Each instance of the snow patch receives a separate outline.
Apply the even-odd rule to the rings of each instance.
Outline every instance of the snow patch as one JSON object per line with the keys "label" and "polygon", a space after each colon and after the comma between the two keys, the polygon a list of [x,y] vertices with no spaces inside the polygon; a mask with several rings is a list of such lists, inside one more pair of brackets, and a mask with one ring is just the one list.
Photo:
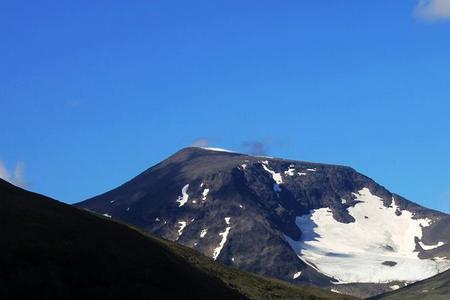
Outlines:
{"label": "snow patch", "polygon": [[298,175],[301,176],[305,176],[308,174],[303,172],[298,172]]}
{"label": "snow patch", "polygon": [[112,216],[106,213],[104,213],[103,216],[110,218],[112,218]]}
{"label": "snow patch", "polygon": [[202,193],[202,201],[206,201],[206,198],[210,190],[208,189],[210,188],[205,188]]}
{"label": "snow patch", "polygon": [[300,271],[298,272],[293,275],[293,279],[297,279],[299,277],[301,277],[299,276],[303,273]]}
{"label": "snow patch", "polygon": [[115,200],[111,200],[110,202],[111,204],[115,202]]}
{"label": "snow patch", "polygon": [[[273,189],[277,194],[282,191],[280,185],[281,184],[283,183],[283,179],[282,178],[281,173],[277,173],[274,171],[268,168],[267,165],[262,162],[262,165],[265,171],[271,174],[273,179],[275,182],[274,186],[273,184]],[[267,160],[266,162],[268,163]]]}
{"label": "snow patch", "polygon": [[205,150],[220,152],[234,153],[236,152],[227,149],[212,147],[199,147]]}
{"label": "snow patch", "polygon": [[186,204],[189,198],[189,196],[187,192],[188,188],[189,188],[189,184],[186,184],[182,189],[182,196],[179,196],[177,200],[175,201],[179,203],[179,207],[181,207]]}
{"label": "snow patch", "polygon": [[342,204],[346,204],[347,202],[347,200],[342,198],[341,197],[341,202]]}
{"label": "snow patch", "polygon": [[[213,255],[213,259],[216,260],[220,254],[221,251],[227,240],[227,237],[230,231],[231,227],[226,227],[225,231],[220,233],[219,232],[219,236],[222,236],[222,239],[217,248],[214,249]],[[229,224],[229,219],[228,217],[224,219],[226,223]]]}
{"label": "snow patch", "polygon": [[276,172],[270,169],[265,165],[264,164],[262,165],[265,170],[266,171],[271,174],[274,181],[278,184],[282,184],[283,182],[283,181],[282,177],[280,173],[276,173]]}
{"label": "snow patch", "polygon": [[247,164],[243,164],[241,165],[244,170],[247,168]]}
{"label": "snow patch", "polygon": [[423,248],[421,249],[428,251],[426,250],[430,250],[438,248],[444,245],[445,245],[445,243],[440,241],[440,242],[436,243],[438,244],[432,245],[426,245],[422,242],[419,242],[419,245]]}
{"label": "snow patch", "polygon": [[228,217],[225,217],[225,221],[228,226],[230,223],[230,219],[232,218]]}
{"label": "snow patch", "polygon": [[391,288],[389,289],[396,290],[400,288],[400,286],[398,285],[393,285],[389,287]]}
{"label": "snow patch", "polygon": [[289,169],[284,172],[284,174],[290,176],[294,176],[295,168],[294,168],[290,166]]}
{"label": "snow patch", "polygon": [[179,226],[178,233],[180,237],[183,233],[183,231],[187,225],[187,222],[183,221],[180,221],[178,222]]}
{"label": "snow patch", "polygon": [[433,260],[441,262],[444,262],[448,259],[445,257],[434,257]]}
{"label": "snow patch", "polygon": [[422,228],[431,225],[431,219],[413,219],[414,214],[404,209],[399,217],[395,213],[398,208],[395,204],[395,198],[391,207],[384,207],[382,198],[372,194],[367,187],[354,194],[356,200],[361,201],[353,207],[348,208],[349,214],[354,218],[356,222],[345,224],[335,220],[331,210],[324,208],[314,210],[308,215],[298,216],[295,223],[303,232],[302,240],[296,241],[286,236],[285,237],[289,244],[302,261],[324,274],[334,278],[342,283],[349,282],[366,282],[385,283],[395,281],[404,281],[413,282],[433,276],[450,268],[450,260],[420,259],[415,251],[416,246],[415,238],[422,239]]}
{"label": "snow patch", "polygon": [[239,205],[239,206],[242,210],[243,206],[243,205]]}
{"label": "snow patch", "polygon": [[307,170],[307,171],[311,172],[315,172],[318,170],[315,168],[310,168],[308,169]]}
{"label": "snow patch", "polygon": [[160,218],[158,217],[156,217],[155,220],[156,222],[160,222]]}
{"label": "snow patch", "polygon": [[200,234],[200,238],[204,238],[206,235],[208,230],[206,229],[208,228],[204,228],[204,230],[203,228]]}

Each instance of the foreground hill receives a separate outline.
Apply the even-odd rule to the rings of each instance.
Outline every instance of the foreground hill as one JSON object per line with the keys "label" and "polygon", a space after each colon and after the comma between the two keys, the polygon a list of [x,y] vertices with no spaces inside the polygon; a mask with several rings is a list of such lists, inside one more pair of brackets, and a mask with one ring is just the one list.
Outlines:
{"label": "foreground hill", "polygon": [[413,300],[417,299],[426,300],[446,300],[450,299],[450,271],[448,271],[431,278],[411,285],[396,291],[372,298],[373,300],[377,299],[382,300]]}
{"label": "foreground hill", "polygon": [[244,273],[221,265],[191,249],[149,235],[124,225],[92,214],[37,194],[31,193],[0,180],[0,299],[255,299],[345,299],[340,296],[329,292],[316,289],[302,288]]}
{"label": "foreground hill", "polygon": [[446,214],[424,208],[389,191],[369,178],[348,167],[252,156],[205,148],[186,148],[113,190],[78,204],[79,206],[150,231],[165,238],[195,249],[214,259],[243,270],[300,284],[312,285],[362,297],[372,296],[417,281],[431,277],[450,268],[449,252],[450,248],[450,217]]}

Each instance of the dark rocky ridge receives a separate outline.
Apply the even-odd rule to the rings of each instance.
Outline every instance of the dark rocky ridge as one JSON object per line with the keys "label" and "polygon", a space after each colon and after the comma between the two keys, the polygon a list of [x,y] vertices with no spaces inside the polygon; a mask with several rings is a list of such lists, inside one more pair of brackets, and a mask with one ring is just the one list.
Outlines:
{"label": "dark rocky ridge", "polygon": [[[374,194],[382,198],[385,206],[390,206],[394,196],[399,207],[414,212],[417,219],[427,217],[434,220],[433,228],[441,226],[447,229],[448,215],[422,207],[390,192],[372,180],[349,167],[270,158],[249,156],[241,154],[206,150],[199,148],[186,148],[146,171],[116,189],[78,204],[80,206],[112,217],[146,229],[170,240],[174,240],[210,256],[221,240],[220,234],[227,225],[223,218],[231,217],[231,230],[226,243],[218,258],[222,262],[249,271],[297,283],[329,287],[334,280],[319,273],[301,261],[291,249],[284,239],[284,233],[297,241],[301,236],[301,232],[295,224],[295,217],[306,214],[311,210],[326,207],[330,208],[336,220],[346,223],[355,221],[346,209],[357,204],[353,193],[367,186]],[[283,184],[279,194],[274,189],[274,179],[263,167],[262,161],[269,161],[271,169],[282,173],[293,166],[297,172],[307,172],[307,176],[289,176],[282,174]],[[449,236],[440,234],[445,229],[435,230],[430,229],[424,232],[424,239],[430,243],[438,241],[450,241]],[[176,201],[186,183],[188,185],[189,201],[181,208]],[[187,225],[180,237],[178,233],[181,219]],[[202,193],[205,187],[210,189],[206,202],[202,200]],[[199,235],[204,228],[208,228],[208,233],[203,239]],[[293,279],[293,274],[302,271],[302,277]],[[357,291],[351,293],[362,296],[366,295]],[[427,256],[429,251],[421,251],[421,255]],[[382,291],[389,287],[380,285]],[[358,289],[356,284],[349,289]],[[348,200],[343,204],[341,198]]]}

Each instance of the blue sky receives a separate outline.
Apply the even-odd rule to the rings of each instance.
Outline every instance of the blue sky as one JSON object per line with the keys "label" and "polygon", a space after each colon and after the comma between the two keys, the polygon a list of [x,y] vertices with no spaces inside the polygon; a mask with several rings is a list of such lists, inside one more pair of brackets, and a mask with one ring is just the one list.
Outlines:
{"label": "blue sky", "polygon": [[450,38],[450,5],[448,0],[321,1],[131,1],[126,4],[122,1],[13,1],[0,3],[0,101],[1,107],[0,176],[30,189],[70,203],[101,193],[120,184],[183,147],[201,139],[212,145],[247,152],[257,146],[273,156],[312,161],[350,165],[394,191],[424,205],[450,212]]}

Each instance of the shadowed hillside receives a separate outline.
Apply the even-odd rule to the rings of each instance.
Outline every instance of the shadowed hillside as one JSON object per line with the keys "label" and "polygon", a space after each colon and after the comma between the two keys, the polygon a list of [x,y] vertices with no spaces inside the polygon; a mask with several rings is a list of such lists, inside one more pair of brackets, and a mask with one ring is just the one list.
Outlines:
{"label": "shadowed hillside", "polygon": [[0,226],[1,230],[0,249],[0,299],[18,298],[27,299],[279,299],[337,299],[339,295],[315,289],[295,287],[279,282],[244,273],[220,265],[194,251],[143,233],[127,226],[89,213],[42,196],[19,189],[0,179]]}

